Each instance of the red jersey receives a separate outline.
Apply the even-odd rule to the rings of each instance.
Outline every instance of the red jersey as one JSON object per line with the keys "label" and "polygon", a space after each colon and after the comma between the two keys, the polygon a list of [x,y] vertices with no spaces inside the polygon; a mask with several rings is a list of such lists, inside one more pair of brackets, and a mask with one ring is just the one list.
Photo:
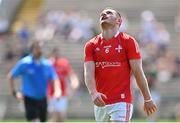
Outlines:
{"label": "red jersey", "polygon": [[[63,58],[56,59],[52,58],[50,58],[50,61],[55,69],[56,72],[60,80],[61,84],[62,97],[63,96],[67,95],[66,94],[66,79],[69,75],[71,70],[71,67],[67,59]],[[52,82],[49,82],[48,89],[48,96],[51,97],[52,97],[54,93],[54,89],[53,84]]]}
{"label": "red jersey", "polygon": [[95,75],[96,87],[97,91],[102,93],[106,95],[108,99],[104,99],[104,100],[106,104],[110,104],[118,102],[123,102],[132,103],[132,96],[130,88],[130,78],[131,70],[129,62],[130,59],[140,59],[141,57],[139,50],[138,45],[135,39],[129,35],[125,33],[119,33],[111,39],[107,41],[106,40],[102,38],[101,34],[95,37],[86,43],[85,48],[85,62],[90,61],[94,61],[95,65]]}

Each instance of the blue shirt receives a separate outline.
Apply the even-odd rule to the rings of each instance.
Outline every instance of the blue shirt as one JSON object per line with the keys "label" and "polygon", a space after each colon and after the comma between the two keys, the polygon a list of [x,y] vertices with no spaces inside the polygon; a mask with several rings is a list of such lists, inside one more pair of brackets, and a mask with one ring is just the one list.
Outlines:
{"label": "blue shirt", "polygon": [[22,92],[24,96],[27,96],[36,99],[42,99],[46,97],[47,95],[47,88],[49,80],[53,80],[57,79],[57,75],[53,67],[49,63],[47,59],[43,58],[41,58],[39,63],[36,63],[32,55],[28,55],[19,61],[18,62],[15,66],[11,71],[11,74],[13,78],[20,76],[22,77]]}

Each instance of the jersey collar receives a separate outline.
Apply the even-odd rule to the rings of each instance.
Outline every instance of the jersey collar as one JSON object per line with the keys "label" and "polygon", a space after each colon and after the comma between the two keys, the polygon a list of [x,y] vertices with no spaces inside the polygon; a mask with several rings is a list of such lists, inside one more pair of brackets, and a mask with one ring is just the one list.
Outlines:
{"label": "jersey collar", "polygon": [[[113,36],[116,38],[119,34],[120,32],[118,30],[117,33]],[[103,38],[102,33],[101,32],[100,37],[102,40]]]}
{"label": "jersey collar", "polygon": [[[32,60],[32,62],[37,64],[35,61],[34,56],[33,58],[33,54],[30,54],[30,56]],[[39,60],[39,64],[43,63],[44,58],[41,56],[41,58]]]}

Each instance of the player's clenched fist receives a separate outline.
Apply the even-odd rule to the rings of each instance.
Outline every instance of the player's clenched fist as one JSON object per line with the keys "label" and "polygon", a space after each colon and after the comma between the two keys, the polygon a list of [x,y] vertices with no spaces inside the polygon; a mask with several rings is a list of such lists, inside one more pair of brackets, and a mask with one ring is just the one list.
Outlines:
{"label": "player's clenched fist", "polygon": [[157,111],[157,107],[152,100],[151,101],[145,102],[144,103],[144,110],[147,114],[148,116],[151,115]]}
{"label": "player's clenched fist", "polygon": [[98,92],[94,92],[96,93],[92,93],[91,95],[93,102],[96,106],[101,107],[105,106],[105,103],[103,99],[107,99],[106,95],[103,94]]}

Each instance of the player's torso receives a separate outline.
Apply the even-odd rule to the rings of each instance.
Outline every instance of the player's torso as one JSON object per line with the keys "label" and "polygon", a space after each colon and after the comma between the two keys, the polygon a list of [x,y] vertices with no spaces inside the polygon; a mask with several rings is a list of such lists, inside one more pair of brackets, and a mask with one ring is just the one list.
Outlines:
{"label": "player's torso", "polygon": [[40,63],[41,64],[31,63],[29,64],[24,64],[23,71],[23,75],[24,77],[35,81],[32,82],[35,83],[42,82],[42,83],[47,81],[51,73],[50,74],[49,67],[47,65]]}
{"label": "player's torso", "polygon": [[112,39],[107,41],[103,39],[99,38],[96,44],[95,43],[94,52],[94,57],[96,68],[96,70],[101,70],[106,68],[111,69],[115,69],[113,68],[119,69],[124,68],[122,67],[127,66],[127,59],[126,52],[122,43],[122,40],[118,37],[113,37]]}
{"label": "player's torso", "polygon": [[64,78],[68,76],[68,73],[69,69],[68,71],[69,65],[69,64],[67,60],[63,58],[59,58],[61,59],[56,60],[53,65],[59,77],[60,75],[60,78]]}
{"label": "player's torso", "polygon": [[25,94],[27,96],[33,97],[38,99],[40,98],[44,98],[46,95],[46,90],[48,81],[51,75],[50,71],[49,66],[45,66],[47,65],[40,63],[42,64],[29,63],[28,64],[24,64],[23,68],[22,72],[23,70],[23,83],[22,88],[23,94]]}
{"label": "player's torso", "polygon": [[[58,58],[60,59],[50,59],[51,62],[60,80],[62,95],[63,96],[67,95],[66,94],[66,81],[65,81],[68,76],[69,72],[68,73],[69,69],[69,63],[67,59],[63,58]],[[53,97],[54,91],[52,83],[49,83],[48,88],[48,94],[50,98]]]}
{"label": "player's torso", "polygon": [[121,39],[120,35],[116,37],[111,38],[113,39],[112,40],[106,41],[102,39],[98,39],[94,45],[94,52],[95,70],[95,74],[96,86],[98,91],[103,93],[107,95],[108,99],[107,101],[106,99],[106,103],[110,103],[114,101],[116,102],[117,101],[121,98],[121,95],[125,96],[122,101],[126,101],[129,102],[126,97],[130,97],[129,87],[130,83],[130,69],[129,62],[126,55],[126,50],[124,44],[123,39]]}

